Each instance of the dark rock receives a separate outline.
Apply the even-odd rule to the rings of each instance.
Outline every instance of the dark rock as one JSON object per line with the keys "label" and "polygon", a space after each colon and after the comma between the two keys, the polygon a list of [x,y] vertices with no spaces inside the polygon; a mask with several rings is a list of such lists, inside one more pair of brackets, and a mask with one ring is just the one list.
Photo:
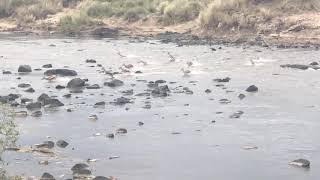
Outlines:
{"label": "dark rock", "polygon": [[44,75],[47,76],[55,75],[66,76],[77,76],[77,72],[73,70],[65,69],[50,69],[52,70],[48,70],[44,72]]}
{"label": "dark rock", "polygon": [[82,170],[89,169],[89,166],[88,165],[83,163],[78,163],[80,164],[75,164],[71,169],[71,170],[73,173],[77,173],[81,171]]}
{"label": "dark rock", "polygon": [[128,132],[127,129],[123,128],[118,128],[120,129],[117,129],[116,133],[119,134],[126,134]]}
{"label": "dark rock", "polygon": [[42,69],[41,68],[38,68],[34,69],[34,71],[42,71]]}
{"label": "dark rock", "polygon": [[10,94],[8,95],[9,101],[13,101],[19,98],[21,96],[18,94]]}
{"label": "dark rock", "polygon": [[92,59],[88,59],[87,58],[86,63],[96,63],[96,60]]}
{"label": "dark rock", "polygon": [[18,69],[18,72],[23,73],[27,73],[32,72],[31,66],[29,65],[20,65]]}
{"label": "dark rock", "polygon": [[132,103],[131,102],[129,98],[121,97],[114,100],[116,101],[110,103],[113,103],[111,104],[118,105],[124,105],[128,103]]}
{"label": "dark rock", "polygon": [[142,74],[144,72],[137,70],[139,71],[135,71],[135,74]]}
{"label": "dark rock", "polygon": [[56,89],[61,90],[61,89],[65,89],[67,87],[60,85],[58,85],[57,84]]}
{"label": "dark rock", "polygon": [[148,93],[139,93],[134,96],[150,96],[152,94]]}
{"label": "dark rock", "polygon": [[155,83],[158,84],[166,83],[166,81],[164,80],[156,80]]}
{"label": "dark rock", "polygon": [[139,127],[140,126],[143,126],[145,124],[142,122],[138,122]]}
{"label": "dark rock", "polygon": [[317,62],[313,62],[309,64],[312,66],[316,66],[320,64]]}
{"label": "dark rock", "polygon": [[70,88],[80,88],[84,87],[85,83],[85,81],[79,78],[74,78],[76,79],[72,79],[72,80],[68,82],[67,87]]}
{"label": "dark rock", "polygon": [[48,108],[54,108],[64,106],[64,104],[57,99],[48,98],[50,99],[45,99],[43,102],[43,106],[47,107]]}
{"label": "dark rock", "polygon": [[52,64],[46,64],[41,67],[45,68],[52,68],[53,67]]}
{"label": "dark rock", "polygon": [[310,161],[305,159],[298,159],[296,160],[295,160],[289,163],[289,165],[298,166],[296,167],[310,168]]}
{"label": "dark rock", "polygon": [[129,89],[131,90],[121,91],[122,94],[128,96],[133,95],[134,91],[133,93],[133,89]]}
{"label": "dark rock", "polygon": [[28,103],[33,102],[33,100],[28,98],[21,98],[21,104],[25,104]]}
{"label": "dark rock", "polygon": [[218,78],[213,80],[220,83],[227,82],[228,82],[232,79],[228,77],[224,78]]}
{"label": "dark rock", "polygon": [[239,94],[238,97],[240,100],[244,99],[246,96],[243,94]]}
{"label": "dark rock", "polygon": [[13,73],[10,71],[4,71],[6,70],[2,71],[3,74],[8,74],[6,75],[11,74]]}
{"label": "dark rock", "polygon": [[48,173],[44,173],[41,177],[40,180],[55,180],[55,179],[52,175]]}
{"label": "dark rock", "polygon": [[290,68],[303,70],[307,70],[310,66],[308,65],[294,64],[287,64],[283,65],[280,65],[280,67],[285,68]]}
{"label": "dark rock", "polygon": [[25,83],[18,84],[18,87],[21,88],[26,88],[31,87],[31,85],[26,83]]}
{"label": "dark rock", "polygon": [[222,104],[230,104],[232,102],[228,99],[221,99],[218,101]]}
{"label": "dark rock", "polygon": [[30,103],[25,107],[30,111],[32,111],[37,109],[41,109],[41,103],[40,102],[36,102],[34,103]]}
{"label": "dark rock", "polygon": [[107,137],[112,139],[113,138],[116,136],[113,134],[107,134]]}
{"label": "dark rock", "polygon": [[110,87],[118,87],[123,85],[124,84],[123,81],[116,79],[113,80],[109,82],[105,82],[104,85]]}
{"label": "dark rock", "polygon": [[95,106],[105,106],[107,104],[103,101],[95,103],[94,107]]}
{"label": "dark rock", "polygon": [[254,85],[249,86],[246,90],[248,92],[257,92],[258,91],[258,87]]}
{"label": "dark rock", "polygon": [[41,117],[42,116],[42,112],[40,111],[36,111],[32,113],[31,116],[36,117]]}
{"label": "dark rock", "polygon": [[63,140],[60,140],[56,142],[56,145],[61,148],[64,148],[68,146],[70,144],[68,143],[67,142]]}
{"label": "dark rock", "polygon": [[14,101],[10,102],[10,106],[13,107],[17,107],[21,104],[17,103],[19,102]]}
{"label": "dark rock", "polygon": [[242,111],[238,111],[236,112],[231,115],[230,114],[230,118],[235,119],[240,118],[242,114],[243,116],[244,112]]}
{"label": "dark rock", "polygon": [[29,89],[25,90],[25,92],[32,93],[34,93],[36,91],[32,88],[27,88]]}
{"label": "dark rock", "polygon": [[45,94],[47,93],[42,93],[37,99],[37,101],[42,103],[43,104],[45,103],[43,102],[47,99],[50,99],[49,95]]}
{"label": "dark rock", "polygon": [[213,92],[209,89],[206,89],[205,92],[206,93],[210,93]]}
{"label": "dark rock", "polygon": [[166,85],[162,86],[161,86],[154,88],[151,92],[152,96],[160,97],[164,97],[168,96],[170,91],[168,86]]}
{"label": "dark rock", "polygon": [[90,86],[85,87],[88,89],[100,89],[100,86],[98,84],[94,84]]}
{"label": "dark rock", "polygon": [[62,96],[65,98],[71,98],[72,95],[70,94],[66,94]]}

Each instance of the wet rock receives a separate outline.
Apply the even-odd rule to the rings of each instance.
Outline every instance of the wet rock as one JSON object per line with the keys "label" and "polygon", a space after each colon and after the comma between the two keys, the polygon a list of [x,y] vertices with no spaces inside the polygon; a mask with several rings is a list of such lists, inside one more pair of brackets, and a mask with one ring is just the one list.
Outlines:
{"label": "wet rock", "polygon": [[124,95],[129,96],[134,94],[134,93],[133,89],[129,89],[131,90],[122,91],[120,92]]}
{"label": "wet rock", "polygon": [[164,80],[157,80],[153,83],[158,84],[162,84],[167,82]]}
{"label": "wet rock", "polygon": [[63,140],[60,140],[56,142],[56,145],[61,148],[64,148],[68,146],[69,144],[69,143]]}
{"label": "wet rock", "polygon": [[295,64],[287,64],[283,65],[280,65],[280,67],[285,68],[290,68],[302,70],[306,70],[311,66],[307,65]]}
{"label": "wet rock", "polygon": [[76,94],[83,93],[83,90],[81,89],[72,89],[74,90],[70,90],[70,93]]}
{"label": "wet rock", "polygon": [[169,96],[170,91],[168,86],[167,85],[163,85],[163,86],[156,87],[151,91],[151,95],[157,97],[165,97]]}
{"label": "wet rock", "polygon": [[98,102],[93,105],[97,107],[98,106],[105,106],[107,104],[103,101],[99,102]]}
{"label": "wet rock", "polygon": [[42,112],[40,111],[36,111],[32,113],[31,116],[34,117],[41,117],[42,116]]}
{"label": "wet rock", "polygon": [[57,75],[64,76],[77,76],[77,72],[73,70],[65,69],[50,69],[52,70],[48,70],[44,72],[44,75],[47,76]]}
{"label": "wet rock", "polygon": [[127,129],[123,128],[118,128],[120,129],[117,129],[116,133],[119,134],[126,134],[128,132]]}
{"label": "wet rock", "polygon": [[18,84],[18,87],[21,88],[26,88],[31,87],[31,85],[26,83],[25,83]]}
{"label": "wet rock", "polygon": [[11,74],[13,73],[10,71],[4,71],[6,70],[2,71],[2,74],[6,75]]}
{"label": "wet rock", "polygon": [[218,78],[213,80],[216,82],[223,83],[224,82],[228,82],[232,79],[228,77],[224,78]]}
{"label": "wet rock", "polygon": [[205,93],[209,93],[208,94],[212,92],[210,89],[206,89],[205,92]]}
{"label": "wet rock", "polygon": [[50,99],[49,95],[45,94],[47,93],[42,93],[37,99],[37,101],[42,103],[43,104],[45,103],[43,102],[47,99]]}
{"label": "wet rock", "polygon": [[44,173],[41,177],[40,180],[55,180],[55,179],[52,175],[48,173]]}
{"label": "wet rock", "polygon": [[320,64],[317,62],[313,62],[309,64],[312,66],[316,66]]}
{"label": "wet rock", "polygon": [[85,83],[85,81],[79,78],[75,78],[71,80],[70,80],[67,85],[68,88],[80,88],[84,87]]}
{"label": "wet rock", "polygon": [[35,147],[38,148],[45,148],[50,149],[54,148],[54,142],[50,141],[44,141],[44,142],[40,144],[36,144]]}
{"label": "wet rock", "polygon": [[64,106],[64,104],[57,99],[48,98],[50,99],[45,99],[43,102],[43,106],[45,106],[47,108],[54,108]]}
{"label": "wet rock", "polygon": [[20,104],[18,102],[14,101],[13,101],[9,103],[11,107],[18,107]]}
{"label": "wet rock", "polygon": [[109,82],[105,82],[104,85],[110,87],[118,87],[124,85],[123,81],[116,79],[113,80]]}
{"label": "wet rock", "polygon": [[113,179],[102,176],[95,176],[97,177],[93,178],[93,180],[111,180]]}
{"label": "wet rock", "polygon": [[115,99],[113,103],[112,101],[112,104],[117,105],[124,105],[130,103],[132,103],[129,98],[121,97],[116,99]]}
{"label": "wet rock", "polygon": [[32,102],[33,102],[33,100],[28,98],[21,98],[21,104],[26,104]]}
{"label": "wet rock", "polygon": [[32,88],[27,88],[29,89],[25,90],[25,92],[32,93],[34,93],[36,91]]}
{"label": "wet rock", "polygon": [[67,88],[66,87],[61,85],[57,85],[55,88],[59,90]]}
{"label": "wet rock", "polygon": [[137,70],[139,71],[135,71],[135,74],[142,74],[144,72]]}
{"label": "wet rock", "polygon": [[310,161],[305,159],[299,159],[295,160],[289,163],[289,165],[297,166],[298,167],[309,168],[310,166]]}
{"label": "wet rock", "polygon": [[107,137],[112,139],[116,136],[114,134],[107,134]]}
{"label": "wet rock", "polygon": [[34,69],[34,71],[41,71],[43,69],[39,68],[35,68],[37,69]]}
{"label": "wet rock", "polygon": [[96,63],[96,60],[92,59],[88,59],[87,58],[86,63]]}
{"label": "wet rock", "polygon": [[229,117],[233,119],[237,119],[241,117],[244,113],[243,111],[238,111],[236,112],[229,116]]}
{"label": "wet rock", "polygon": [[30,111],[32,111],[37,109],[41,109],[41,105],[42,106],[40,102],[36,102],[34,103],[30,103],[25,107]]}
{"label": "wet rock", "polygon": [[149,104],[147,104],[141,108],[147,109],[151,109],[153,107]]}
{"label": "wet rock", "polygon": [[239,94],[238,97],[240,100],[244,99],[246,96],[243,94]]}
{"label": "wet rock", "polygon": [[143,126],[145,124],[142,122],[138,122],[139,127],[140,126]]}
{"label": "wet rock", "polygon": [[53,67],[52,64],[46,64],[41,67],[45,68],[52,68]]}
{"label": "wet rock", "polygon": [[98,84],[94,84],[90,86],[85,87],[88,89],[100,89],[101,88]]}
{"label": "wet rock", "polygon": [[32,69],[30,65],[20,65],[18,69],[18,72],[21,73],[27,73],[32,72]]}
{"label": "wet rock", "polygon": [[62,96],[65,98],[71,98],[72,95],[70,94],[66,94]]}
{"label": "wet rock", "polygon": [[249,86],[246,90],[248,92],[257,92],[258,91],[258,87],[254,85]]}
{"label": "wet rock", "polygon": [[92,172],[88,173],[89,172],[87,171],[87,173],[85,173],[86,171],[84,170],[90,170],[89,169],[89,166],[88,165],[83,163],[78,163],[80,164],[75,164],[71,169],[71,170],[73,173],[74,174],[92,174],[90,173]]}

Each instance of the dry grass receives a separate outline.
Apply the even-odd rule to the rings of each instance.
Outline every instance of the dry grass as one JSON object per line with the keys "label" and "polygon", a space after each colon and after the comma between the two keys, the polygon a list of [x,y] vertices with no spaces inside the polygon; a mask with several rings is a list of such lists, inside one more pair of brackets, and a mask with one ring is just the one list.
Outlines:
{"label": "dry grass", "polygon": [[97,24],[95,21],[94,21],[86,14],[80,12],[72,15],[67,15],[61,18],[59,22],[59,28],[62,32],[69,33],[78,33],[82,30],[86,29]]}

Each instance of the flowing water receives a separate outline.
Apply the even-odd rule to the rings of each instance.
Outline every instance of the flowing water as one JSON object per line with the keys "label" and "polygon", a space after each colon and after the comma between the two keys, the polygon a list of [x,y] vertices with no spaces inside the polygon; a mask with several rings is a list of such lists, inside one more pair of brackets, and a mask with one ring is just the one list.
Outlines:
{"label": "flowing water", "polygon": [[[162,44],[156,41],[135,42],[126,40],[95,39],[37,39],[18,37],[0,39],[0,70],[13,71],[11,75],[0,75],[0,95],[6,95],[10,93],[18,93],[25,97],[36,99],[42,92],[56,97],[66,105],[56,111],[43,110],[44,115],[39,118],[31,117],[15,119],[20,133],[17,146],[29,146],[49,140],[55,141],[61,139],[71,143],[65,149],[54,147],[55,157],[41,154],[6,151],[1,158],[8,164],[4,167],[10,175],[40,176],[45,172],[51,173],[58,179],[66,179],[71,177],[70,169],[75,163],[85,162],[88,158],[99,160],[89,164],[94,175],[113,176],[121,180],[160,180],[164,179],[175,180],[181,179],[190,180],[198,179],[243,180],[254,179],[265,180],[276,179],[283,180],[320,179],[320,145],[317,140],[320,136],[319,112],[320,108],[320,87],[319,72],[315,70],[304,71],[280,68],[280,64],[295,63],[306,64],[319,60],[320,51],[304,49],[268,49],[257,47],[241,47],[214,46],[218,51],[212,51],[210,46],[188,46],[178,47],[174,44]],[[73,94],[72,98],[66,100],[63,95],[69,93],[68,89],[56,90],[55,85],[66,85],[71,78],[62,76],[51,82],[42,79],[44,70],[22,75],[17,73],[18,65],[29,64],[34,69],[50,63],[56,68],[68,67],[77,71],[80,78],[89,78],[88,83],[101,85],[108,80],[108,76],[97,72],[102,68],[85,63],[85,59],[94,59],[105,67],[117,70],[123,64],[134,64],[133,72],[120,74],[115,76],[126,84],[118,88],[105,87],[95,90],[85,90],[80,94]],[[133,89],[135,94],[144,92],[147,88],[146,83],[140,80],[154,81],[159,79],[166,80],[171,91],[170,96],[164,98],[129,96],[134,103],[123,106],[115,106],[108,103],[121,96],[121,91]],[[311,160],[311,169],[306,169],[289,166],[288,162],[301,158]],[[30,83],[37,92],[29,94],[16,86],[20,83]],[[113,133],[119,128],[126,128],[129,132],[124,135],[116,135],[114,139],[107,138],[106,134]],[[194,94],[174,93],[179,86],[188,87]],[[248,93],[244,90],[253,83],[260,88],[257,93]],[[238,119],[230,119],[230,115],[240,110],[245,113]],[[218,83],[212,79],[230,77],[230,83]],[[94,104],[100,101],[107,102],[106,108],[93,108]],[[188,77],[182,75],[181,67],[192,71]],[[176,62],[169,62],[168,51],[176,58]],[[93,113],[99,117],[95,122],[88,120]],[[49,165],[45,166],[37,163],[42,160],[49,160]],[[219,99],[227,99],[232,102],[228,104],[220,103]],[[259,147],[258,149],[244,150],[245,146]],[[247,97],[241,101],[238,97],[241,92]],[[185,63],[189,61],[194,63],[189,69]],[[151,109],[144,109],[146,102],[151,105]],[[211,89],[212,93],[205,93],[205,89]],[[67,113],[67,107],[75,110]],[[144,126],[139,126],[137,122],[144,122]],[[144,72],[140,74],[133,73],[138,70]],[[215,86],[218,84],[225,84],[224,87]],[[143,60],[147,65],[138,62]],[[118,156],[115,160],[109,157]],[[102,136],[94,136],[98,132]]]}

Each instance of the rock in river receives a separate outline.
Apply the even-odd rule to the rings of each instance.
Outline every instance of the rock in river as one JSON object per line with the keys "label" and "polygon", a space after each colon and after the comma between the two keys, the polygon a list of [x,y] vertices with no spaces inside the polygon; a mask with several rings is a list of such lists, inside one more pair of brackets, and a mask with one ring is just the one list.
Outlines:
{"label": "rock in river", "polygon": [[67,87],[70,88],[80,88],[84,87],[85,83],[85,81],[79,78],[74,78],[76,79],[72,79],[72,80],[68,82]]}
{"label": "rock in river", "polygon": [[129,98],[121,97],[114,100],[116,101],[112,102],[111,103],[111,104],[118,105],[124,105],[128,103],[132,103],[131,102]]}
{"label": "rock in river", "polygon": [[228,82],[232,79],[228,77],[225,78],[220,78],[214,79],[215,82],[219,82],[220,83],[224,82]]}
{"label": "rock in river", "polygon": [[97,177],[93,178],[93,180],[111,180],[113,179],[102,176],[95,176]]}
{"label": "rock in river", "polygon": [[41,177],[40,180],[55,180],[55,179],[52,175],[48,173],[44,173]]}
{"label": "rock in river", "polygon": [[42,112],[40,111],[36,111],[32,113],[31,116],[34,117],[41,117],[42,116]]}
{"label": "rock in river", "polygon": [[89,167],[88,165],[83,163],[78,163],[80,164],[76,164],[71,168],[71,172],[72,171],[74,175],[90,175],[91,173],[90,169],[89,171]]}
{"label": "rock in river", "polygon": [[18,72],[23,73],[27,73],[32,72],[32,69],[30,65],[20,65],[18,69]]}
{"label": "rock in river", "polygon": [[40,144],[36,144],[35,147],[38,148],[45,148],[50,149],[54,148],[54,142],[50,141],[44,141],[44,142]]}
{"label": "rock in river", "polygon": [[258,87],[254,85],[249,86],[246,90],[248,92],[257,92],[258,91]]}
{"label": "rock in river", "polygon": [[60,140],[56,142],[56,145],[61,148],[64,148],[68,146],[69,144],[69,143],[63,140]]}
{"label": "rock in river", "polygon": [[65,69],[50,69],[52,70],[48,70],[44,72],[44,75],[47,76],[57,75],[64,76],[77,76],[77,72],[73,70]]}
{"label": "rock in river", "polygon": [[280,65],[280,67],[285,68],[290,68],[303,70],[307,70],[310,66],[308,65],[294,64],[283,64],[285,65]]}
{"label": "rock in river", "polygon": [[41,67],[45,68],[52,68],[53,67],[52,64],[46,64]]}
{"label": "rock in river", "polygon": [[29,89],[25,90],[25,92],[32,93],[34,93],[36,91],[32,88],[27,88]]}
{"label": "rock in river", "polygon": [[120,129],[117,129],[116,133],[119,134],[126,134],[128,132],[127,129],[123,128],[118,128]]}
{"label": "rock in river", "polygon": [[289,165],[297,166],[298,167],[309,168],[310,166],[310,161],[309,161],[305,159],[298,159],[296,160],[295,160],[289,163]]}
{"label": "rock in river", "polygon": [[123,81],[116,79],[113,80],[109,82],[105,82],[104,85],[110,87],[118,87],[123,85],[124,84]]}
{"label": "rock in river", "polygon": [[41,103],[40,102],[36,102],[34,103],[30,103],[25,107],[30,111],[32,111],[37,109],[41,109]]}

